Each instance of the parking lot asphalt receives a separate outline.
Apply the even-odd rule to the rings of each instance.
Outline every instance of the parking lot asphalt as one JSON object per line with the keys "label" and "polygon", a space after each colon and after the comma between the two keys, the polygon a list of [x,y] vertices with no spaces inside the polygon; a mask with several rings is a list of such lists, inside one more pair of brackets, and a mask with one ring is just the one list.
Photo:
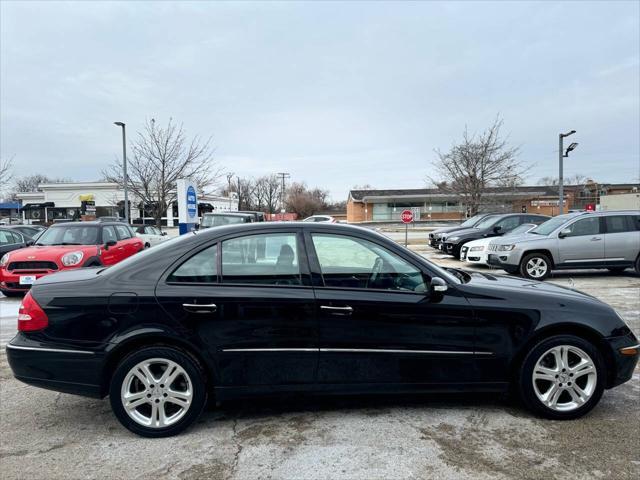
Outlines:
{"label": "parking lot asphalt", "polygon": [[[121,427],[111,412],[108,400],[94,400],[30,387],[13,379],[7,363],[4,346],[15,333],[19,300],[0,297],[0,479],[137,478],[141,479],[286,478],[293,479],[454,478],[469,479],[502,478],[542,479],[547,478],[640,479],[640,370],[624,385],[605,392],[600,405],[584,418],[573,421],[557,422],[535,418],[509,398],[484,395],[443,396],[410,396],[252,399],[224,404],[206,411],[197,424],[179,437],[152,440],[136,437]],[[640,278],[631,272],[617,277],[603,270],[556,274],[550,281],[590,293],[615,307],[638,336],[640,332]],[[461,265],[420,245],[416,249],[432,261],[447,266]]]}

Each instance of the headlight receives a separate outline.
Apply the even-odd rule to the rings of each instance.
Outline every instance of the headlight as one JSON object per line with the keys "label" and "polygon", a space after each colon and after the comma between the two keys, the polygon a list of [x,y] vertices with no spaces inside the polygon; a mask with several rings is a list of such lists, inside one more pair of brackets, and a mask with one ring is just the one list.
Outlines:
{"label": "headlight", "polygon": [[83,252],[79,251],[67,253],[61,258],[63,265],[68,266],[73,266],[78,264],[82,261],[83,257]]}
{"label": "headlight", "polygon": [[7,253],[1,257],[0,260],[0,267],[1,267],[5,266],[8,262],[9,258],[9,253]]}
{"label": "headlight", "polygon": [[475,251],[482,251],[484,250],[484,246],[475,246],[470,248],[470,251],[474,252]]}
{"label": "headlight", "polygon": [[498,251],[510,251],[514,249],[515,247],[516,246],[512,244],[510,245],[499,245],[498,247]]}
{"label": "headlight", "polygon": [[459,241],[459,237],[455,236],[454,237],[450,237],[449,236],[448,241],[453,242],[457,241],[458,239]]}

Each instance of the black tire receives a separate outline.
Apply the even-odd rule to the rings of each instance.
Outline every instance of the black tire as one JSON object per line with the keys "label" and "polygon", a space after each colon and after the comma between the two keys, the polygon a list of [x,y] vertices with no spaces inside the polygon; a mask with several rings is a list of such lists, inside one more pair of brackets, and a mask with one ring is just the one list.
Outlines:
{"label": "black tire", "polygon": [[615,274],[619,274],[623,273],[626,269],[628,267],[609,267],[607,268],[611,273]]}
{"label": "black tire", "polygon": [[145,243],[144,245],[144,249],[146,249],[150,248],[150,244],[149,243]]}
{"label": "black tire", "polygon": [[[520,263],[519,269],[520,275],[526,278],[533,280],[537,280],[541,281],[545,279],[550,275],[552,267],[552,263],[548,256],[542,253],[531,253],[523,257]],[[546,265],[546,270],[538,276],[534,276],[529,273],[527,266],[531,261],[535,262],[536,261],[543,262],[539,265]]]}
{"label": "black tire", "polygon": [[639,254],[636,260],[635,265],[635,272],[640,275],[640,254]]}
{"label": "black tire", "polygon": [[[545,418],[559,420],[567,420],[579,418],[587,413],[597,405],[604,391],[606,372],[604,360],[600,352],[593,344],[582,338],[572,335],[557,335],[542,340],[531,348],[522,363],[518,378],[518,389],[520,397],[527,408],[533,412]],[[543,403],[538,397],[534,389],[533,370],[541,356],[551,349],[563,345],[576,347],[589,355],[595,367],[597,377],[593,392],[587,401],[579,407],[566,411],[554,410]],[[559,399],[564,395],[570,395],[566,393],[561,395]]]}
{"label": "black tire", "polygon": [[[201,366],[192,356],[178,349],[167,346],[154,346],[143,348],[128,355],[117,365],[111,380],[109,392],[112,410],[122,425],[129,430],[141,436],[154,438],[174,436],[187,428],[199,417],[207,402],[208,393],[205,374]],[[187,374],[191,382],[192,392],[192,398],[191,403],[186,412],[176,423],[164,428],[154,428],[140,424],[130,417],[122,403],[121,394],[123,383],[131,369],[141,362],[148,359],[165,359],[177,363]]]}

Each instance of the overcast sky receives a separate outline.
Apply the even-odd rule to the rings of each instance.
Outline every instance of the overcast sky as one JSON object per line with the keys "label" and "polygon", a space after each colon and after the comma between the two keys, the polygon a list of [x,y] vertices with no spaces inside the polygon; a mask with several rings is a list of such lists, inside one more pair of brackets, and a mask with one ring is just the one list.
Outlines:
{"label": "overcast sky", "polygon": [[292,179],[329,189],[336,200],[344,199],[352,185],[369,183],[377,188],[424,188],[426,176],[433,173],[434,148],[445,149],[460,137],[466,123],[471,130],[482,130],[500,113],[512,143],[522,146],[521,159],[534,166],[527,183],[535,184],[541,176],[557,175],[557,136],[560,131],[578,130],[571,140],[581,144],[566,163],[565,174],[581,173],[601,182],[636,182],[640,176],[640,2],[576,2],[342,3],[94,2],[73,3],[1,1],[0,156],[15,156],[16,175],[39,173],[81,180],[97,180],[103,167],[121,155],[120,131],[112,122],[125,121],[132,135],[148,117],[163,122],[171,116],[183,123],[188,134],[213,135],[218,163],[241,176],[256,176],[272,172],[291,172]]}

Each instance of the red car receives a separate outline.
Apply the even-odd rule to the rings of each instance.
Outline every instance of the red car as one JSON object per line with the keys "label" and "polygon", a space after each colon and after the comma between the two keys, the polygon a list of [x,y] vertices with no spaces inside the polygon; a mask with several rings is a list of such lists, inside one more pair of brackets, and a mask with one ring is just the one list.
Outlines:
{"label": "red car", "polygon": [[84,267],[107,266],[112,265],[142,250],[145,246],[128,225],[118,222],[83,222],[63,223],[52,226],[39,237],[34,245],[7,253],[0,260],[0,292],[7,296],[24,294],[38,278],[58,271]]}

